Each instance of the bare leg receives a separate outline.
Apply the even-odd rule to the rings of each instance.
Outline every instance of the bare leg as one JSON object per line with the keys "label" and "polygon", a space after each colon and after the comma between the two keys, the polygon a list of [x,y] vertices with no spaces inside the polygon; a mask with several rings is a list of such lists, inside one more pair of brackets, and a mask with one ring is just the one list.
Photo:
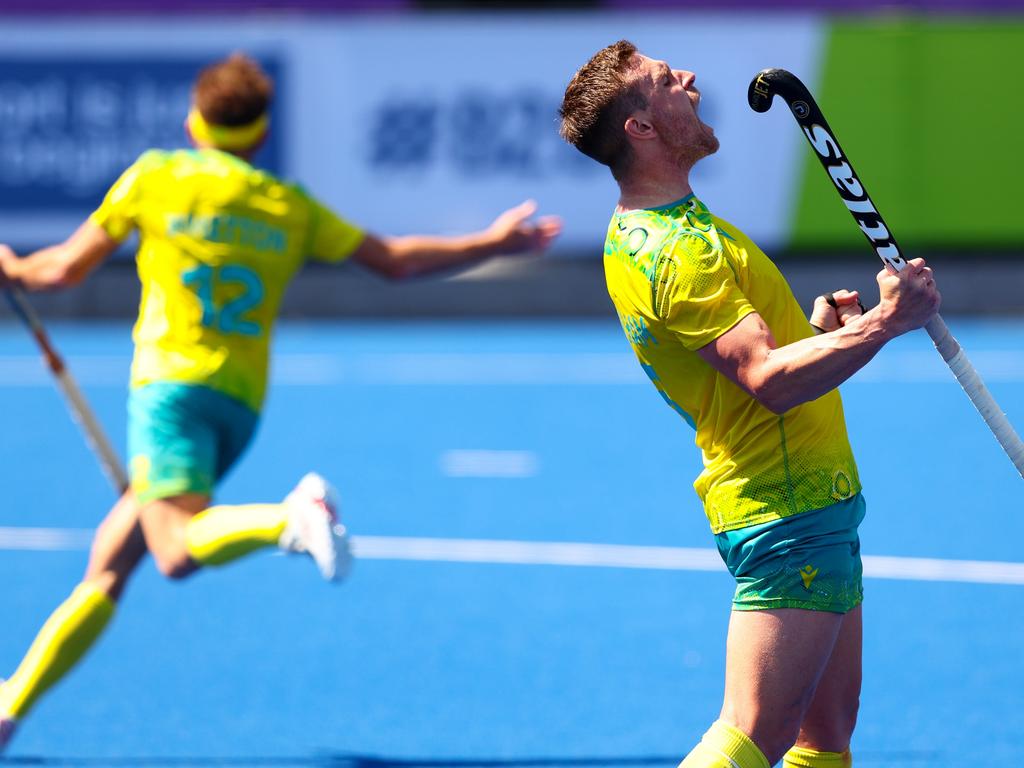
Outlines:
{"label": "bare leg", "polygon": [[128,490],[115,504],[98,528],[93,540],[84,580],[92,583],[115,601],[119,600],[129,577],[146,553],[146,547],[139,521],[139,509],[132,492]]}
{"label": "bare leg", "polygon": [[862,611],[859,605],[843,617],[842,626],[831,655],[819,682],[810,706],[804,716],[797,742],[798,746],[819,751],[842,753],[848,748],[856,722],[862,676]]}
{"label": "bare leg", "polygon": [[778,609],[762,611],[732,611],[727,646],[725,697],[720,720],[737,728],[751,738],[773,766],[795,742],[802,723],[830,658],[844,619],[842,614],[795,609]]}
{"label": "bare leg", "polygon": [[185,578],[200,567],[190,556],[186,543],[186,526],[194,516],[209,506],[210,496],[192,493],[152,501],[142,506],[140,513],[141,528],[146,545],[153,556],[159,571],[169,578],[176,579]]}
{"label": "bare leg", "polygon": [[[171,579],[185,578],[201,567],[225,565],[264,547],[278,546],[309,553],[315,558],[325,576],[330,579],[343,576],[348,552],[342,533],[334,533],[334,511],[323,480],[310,476],[303,481],[301,493],[290,503],[209,506],[210,500],[206,494],[192,493],[152,501],[142,506],[140,514],[141,526],[148,549],[153,555],[160,572]],[[296,509],[310,516],[303,525],[297,526],[291,540],[281,543],[290,517]],[[300,532],[309,539],[296,539]]]}
{"label": "bare leg", "polygon": [[119,499],[96,531],[84,580],[51,615],[40,630],[12,677],[0,687],[0,719],[6,719],[9,738],[13,720],[23,718],[43,694],[69,672],[101,635],[114,612],[114,604],[123,591],[125,584],[146,551],[138,521],[138,506],[130,490]]}

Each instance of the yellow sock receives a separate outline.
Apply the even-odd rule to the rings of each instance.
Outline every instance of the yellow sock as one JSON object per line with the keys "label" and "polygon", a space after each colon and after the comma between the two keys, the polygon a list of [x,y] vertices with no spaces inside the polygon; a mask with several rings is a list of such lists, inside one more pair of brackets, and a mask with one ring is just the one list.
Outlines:
{"label": "yellow sock", "polygon": [[852,768],[852,756],[849,749],[841,753],[831,752],[825,752],[794,746],[786,754],[783,759],[783,768]]}
{"label": "yellow sock", "polygon": [[204,566],[213,566],[225,564],[258,549],[277,544],[286,525],[287,512],[284,504],[252,504],[246,505],[210,507],[192,518],[186,526],[186,547],[193,560]]}
{"label": "yellow sock", "polygon": [[770,768],[767,759],[754,742],[740,730],[722,721],[716,721],[704,735],[701,741],[680,764],[679,768]]}
{"label": "yellow sock", "polygon": [[44,624],[13,676],[0,687],[0,713],[16,718],[24,717],[43,693],[62,678],[87,651],[103,631],[114,612],[115,604],[105,593],[89,582],[82,582],[72,593],[70,597],[55,610]]}

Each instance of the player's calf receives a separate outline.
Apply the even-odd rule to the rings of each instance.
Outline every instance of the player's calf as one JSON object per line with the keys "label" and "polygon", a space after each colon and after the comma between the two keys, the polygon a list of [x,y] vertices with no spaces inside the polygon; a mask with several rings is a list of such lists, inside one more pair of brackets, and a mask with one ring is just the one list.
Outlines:
{"label": "player's calf", "polygon": [[768,761],[769,765],[774,765],[797,741],[804,716],[810,704],[812,691],[802,691],[786,701],[777,696],[771,697],[763,697],[763,704],[748,701],[745,706],[731,706],[729,701],[723,709],[721,720],[732,725],[747,735],[760,749]]}
{"label": "player's calf", "polygon": [[856,725],[859,706],[859,698],[855,696],[850,700],[832,702],[829,707],[819,707],[816,701],[805,715],[796,743],[798,746],[833,752],[843,752],[849,745]]}

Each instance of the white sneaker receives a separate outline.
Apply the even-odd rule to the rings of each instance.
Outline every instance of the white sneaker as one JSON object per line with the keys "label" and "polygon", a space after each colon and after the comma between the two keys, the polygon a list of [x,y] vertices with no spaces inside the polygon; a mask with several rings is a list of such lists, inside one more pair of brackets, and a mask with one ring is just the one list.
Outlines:
{"label": "white sneaker", "polygon": [[1,755],[13,736],[16,726],[16,720],[0,714],[0,753]]}
{"label": "white sneaker", "polygon": [[304,476],[284,501],[288,509],[288,522],[279,542],[279,548],[289,552],[303,552],[309,554],[315,561],[323,577],[329,581],[341,581],[349,572],[352,562],[351,550],[345,528],[339,522],[337,512],[337,493],[320,475],[311,472]]}

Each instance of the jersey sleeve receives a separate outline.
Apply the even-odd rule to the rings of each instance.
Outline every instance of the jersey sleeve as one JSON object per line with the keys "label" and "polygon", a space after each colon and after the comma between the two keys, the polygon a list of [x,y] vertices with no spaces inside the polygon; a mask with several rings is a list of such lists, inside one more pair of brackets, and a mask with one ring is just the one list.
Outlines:
{"label": "jersey sleeve", "polygon": [[713,341],[731,328],[744,317],[755,310],[740,287],[734,269],[721,249],[697,234],[684,234],[674,241],[671,247],[658,261],[656,280],[656,310],[668,329],[687,350],[695,351]]}
{"label": "jersey sleeve", "polygon": [[119,241],[124,239],[137,227],[143,181],[147,172],[158,160],[158,153],[150,151],[144,154],[124,172],[110,188],[99,208],[90,215],[89,220],[101,228],[112,238]]}
{"label": "jersey sleeve", "polygon": [[332,263],[340,262],[352,255],[364,239],[365,233],[362,229],[338,216],[331,210],[314,199],[309,199],[312,207],[310,240],[307,258],[317,261]]}

